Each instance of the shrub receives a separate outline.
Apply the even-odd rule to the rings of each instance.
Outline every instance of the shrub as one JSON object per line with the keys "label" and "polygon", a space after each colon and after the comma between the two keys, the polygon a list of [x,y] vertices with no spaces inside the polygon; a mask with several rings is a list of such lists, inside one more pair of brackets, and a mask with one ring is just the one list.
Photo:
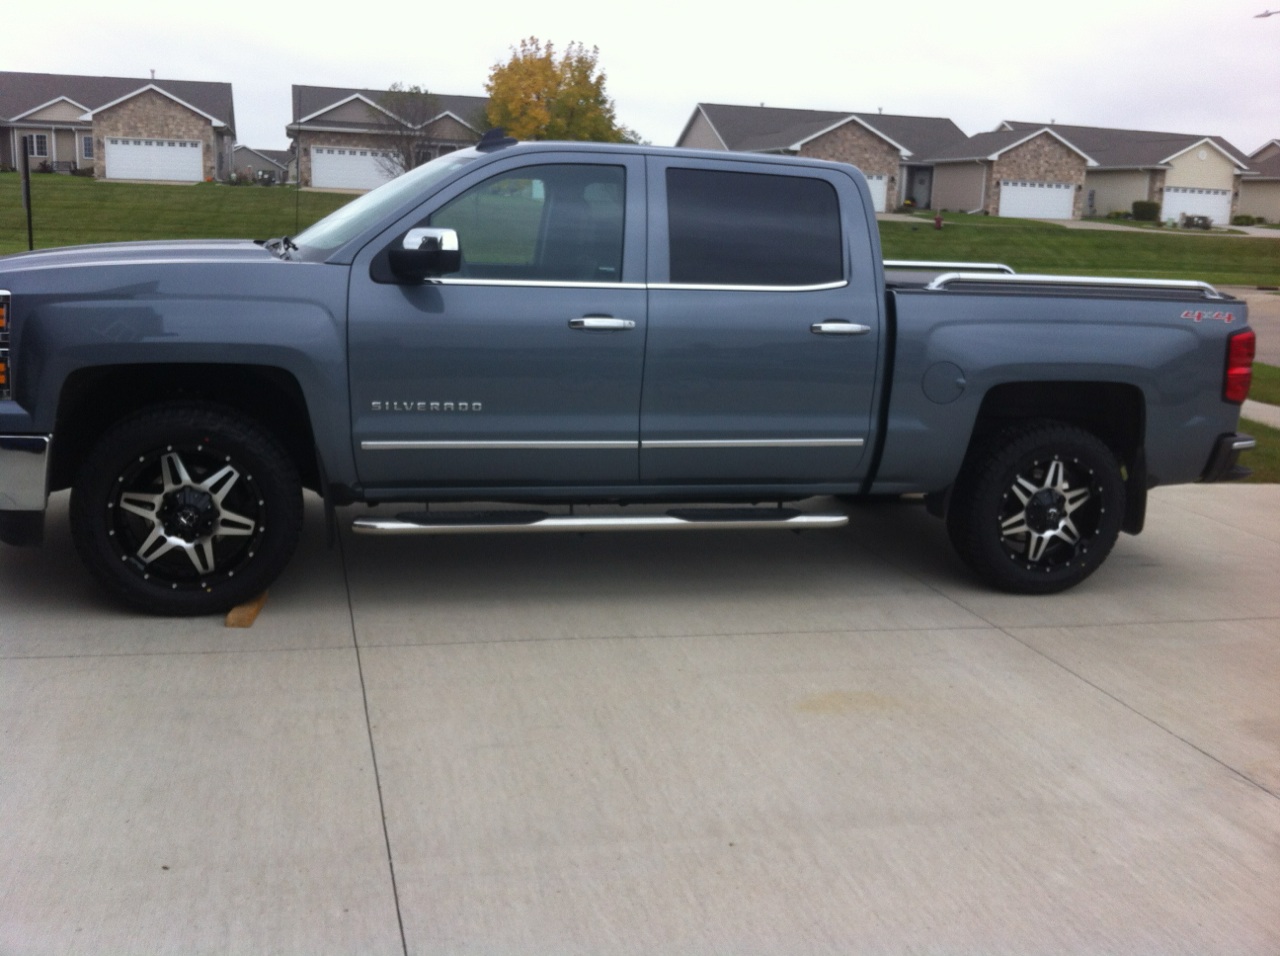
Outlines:
{"label": "shrub", "polygon": [[1134,220],[1153,222],[1159,221],[1160,206],[1158,202],[1138,200],[1133,202],[1132,207],[1132,216]]}
{"label": "shrub", "polygon": [[1232,220],[1232,225],[1245,226],[1249,226],[1261,224],[1266,221],[1260,217],[1256,217],[1242,214],[1234,216]]}

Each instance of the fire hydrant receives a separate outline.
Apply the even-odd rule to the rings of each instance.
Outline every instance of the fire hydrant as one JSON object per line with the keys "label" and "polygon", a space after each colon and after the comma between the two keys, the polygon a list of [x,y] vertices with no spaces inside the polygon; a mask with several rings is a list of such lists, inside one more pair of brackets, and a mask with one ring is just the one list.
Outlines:
{"label": "fire hydrant", "polygon": [[935,230],[941,230],[943,227],[943,218],[941,212],[936,212],[934,219],[934,224]]}

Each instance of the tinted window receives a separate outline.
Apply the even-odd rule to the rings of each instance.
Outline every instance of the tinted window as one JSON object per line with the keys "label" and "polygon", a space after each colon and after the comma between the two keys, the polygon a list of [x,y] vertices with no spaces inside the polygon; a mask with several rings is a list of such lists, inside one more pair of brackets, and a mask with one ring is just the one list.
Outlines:
{"label": "tinted window", "polygon": [[667,171],[668,215],[670,239],[670,282],[680,284],[796,286],[834,282],[844,279],[838,199],[834,188],[824,180],[814,178],[674,168]]}
{"label": "tinted window", "polygon": [[462,257],[461,277],[541,281],[618,282],[621,278],[624,221],[625,169],[619,166],[566,164],[524,167],[482,182],[448,203],[430,217],[429,225],[457,230]]}

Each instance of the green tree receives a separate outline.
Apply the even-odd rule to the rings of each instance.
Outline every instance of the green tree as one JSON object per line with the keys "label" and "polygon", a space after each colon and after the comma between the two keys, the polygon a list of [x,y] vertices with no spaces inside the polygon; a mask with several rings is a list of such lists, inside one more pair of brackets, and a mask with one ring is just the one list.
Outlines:
{"label": "green tree", "polygon": [[572,42],[558,57],[552,42],[543,43],[534,36],[521,41],[508,60],[492,66],[485,89],[489,95],[487,118],[490,127],[503,127],[510,135],[523,140],[584,140],[610,142],[638,142],[637,134],[617,122],[614,104],[605,89],[606,76],[598,64],[598,48],[587,49],[581,42]]}

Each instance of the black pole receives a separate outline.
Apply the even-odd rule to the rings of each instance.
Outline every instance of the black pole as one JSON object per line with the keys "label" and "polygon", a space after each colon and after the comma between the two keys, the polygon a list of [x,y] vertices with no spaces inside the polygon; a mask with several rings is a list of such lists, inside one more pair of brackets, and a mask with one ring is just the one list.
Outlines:
{"label": "black pole", "polygon": [[33,136],[23,136],[22,141],[21,170],[21,184],[23,205],[26,214],[29,251],[33,251],[34,247],[33,241],[32,212],[30,189],[30,154]]}

